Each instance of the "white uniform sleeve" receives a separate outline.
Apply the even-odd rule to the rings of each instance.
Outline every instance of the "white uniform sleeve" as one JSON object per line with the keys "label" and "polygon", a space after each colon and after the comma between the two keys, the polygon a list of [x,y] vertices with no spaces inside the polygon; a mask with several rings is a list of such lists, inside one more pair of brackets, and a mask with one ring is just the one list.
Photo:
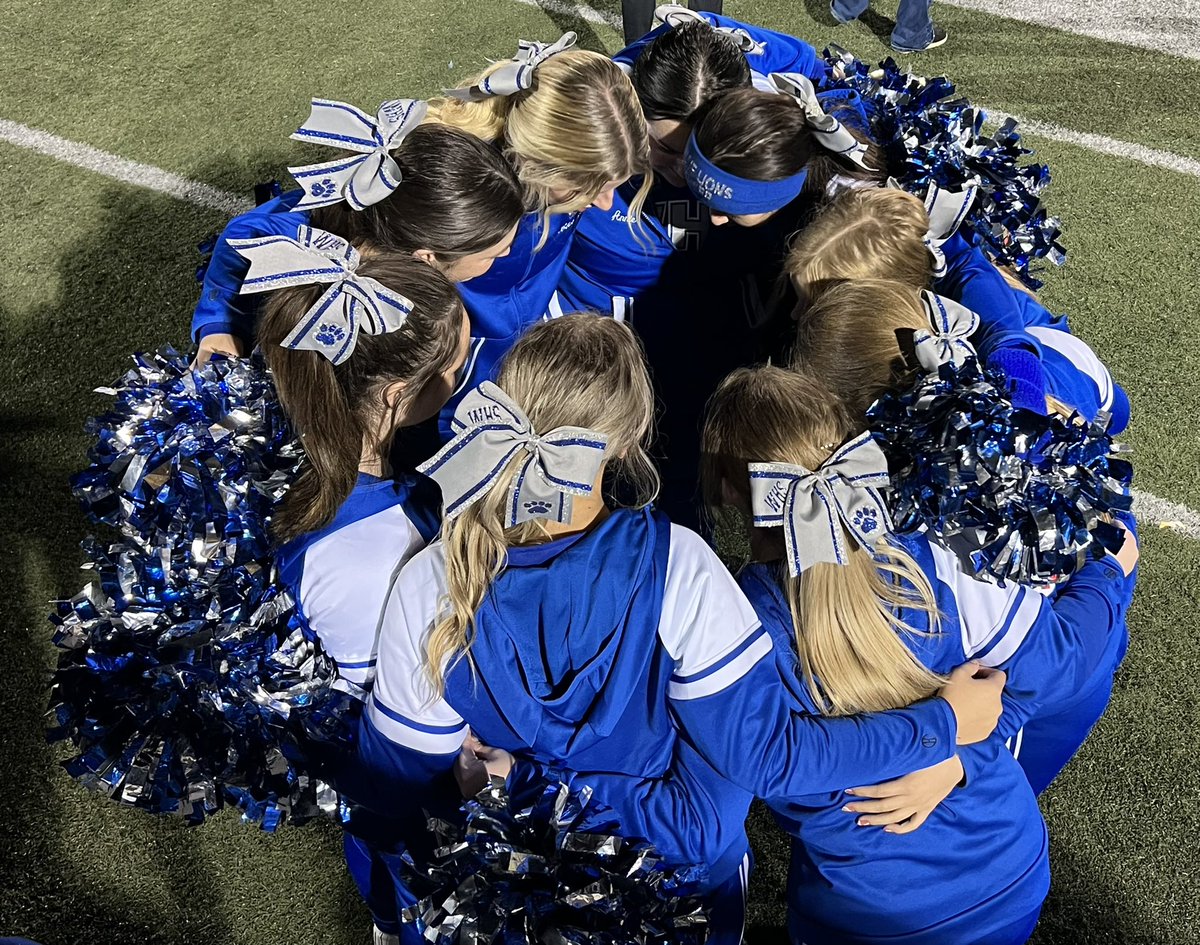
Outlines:
{"label": "white uniform sleeve", "polygon": [[379,733],[394,743],[424,754],[446,754],[459,750],[467,731],[466,723],[444,699],[436,695],[424,669],[424,640],[436,617],[445,586],[444,558],[441,543],[435,543],[414,557],[401,571],[394,585],[383,615],[376,680],[365,710],[369,721]]}
{"label": "white uniform sleeve", "polygon": [[662,643],[676,663],[667,694],[673,699],[684,700],[700,698],[723,690],[741,678],[772,649],[771,638],[761,625],[753,608],[720,560],[700,536],[683,527],[672,525],[663,604],[658,631]]}
{"label": "white uniform sleeve", "polygon": [[955,554],[937,545],[931,545],[938,580],[949,588],[957,604],[964,653],[967,658],[980,661],[983,665],[993,667],[1002,664],[1017,651],[1039,618],[1043,599],[1036,589],[1026,588],[1011,582],[1003,587],[976,579],[962,570]]}
{"label": "white uniform sleeve", "polygon": [[369,687],[375,672],[377,639],[384,606],[399,568],[424,546],[423,539],[400,505],[395,505],[341,528],[314,543],[306,550],[300,585],[300,604],[310,624],[325,649],[336,662],[341,676],[362,687]]}

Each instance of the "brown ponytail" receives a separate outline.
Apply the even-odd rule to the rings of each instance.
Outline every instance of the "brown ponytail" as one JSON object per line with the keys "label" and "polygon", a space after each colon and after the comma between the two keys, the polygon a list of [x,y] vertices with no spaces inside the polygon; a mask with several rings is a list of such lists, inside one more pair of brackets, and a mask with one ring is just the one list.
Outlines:
{"label": "brown ponytail", "polygon": [[[326,526],[353,489],[364,453],[385,453],[407,407],[442,374],[453,367],[460,353],[464,308],[455,288],[434,268],[404,253],[365,255],[358,272],[409,298],[415,305],[400,330],[380,335],[360,334],[351,357],[337,366],[316,351],[284,349],[280,344],[328,287],[322,284],[276,290],[264,307],[257,338],[271,369],[282,406],[301,437],[307,461],[285,497],[272,525],[277,540],[286,541]],[[405,384],[398,399],[388,394],[397,383]]]}

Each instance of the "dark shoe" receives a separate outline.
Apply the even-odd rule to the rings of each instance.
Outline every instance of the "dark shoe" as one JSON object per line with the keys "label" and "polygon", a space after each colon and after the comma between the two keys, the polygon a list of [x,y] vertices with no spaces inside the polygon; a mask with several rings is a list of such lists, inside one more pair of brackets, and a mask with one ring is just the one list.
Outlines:
{"label": "dark shoe", "polygon": [[903,48],[893,44],[892,47],[896,52],[903,54],[926,51],[944,45],[948,38],[948,34],[946,30],[935,26],[933,29],[933,35],[931,41],[925,46],[918,48]]}

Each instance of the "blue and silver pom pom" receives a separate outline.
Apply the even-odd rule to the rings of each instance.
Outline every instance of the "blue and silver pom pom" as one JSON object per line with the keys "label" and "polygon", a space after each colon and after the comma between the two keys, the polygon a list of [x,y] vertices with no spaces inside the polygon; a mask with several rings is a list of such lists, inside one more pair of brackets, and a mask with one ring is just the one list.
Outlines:
{"label": "blue and silver pom pom", "polygon": [[270,377],[260,359],[215,359],[197,370],[172,349],[134,356],[136,365],[113,389],[115,406],[89,423],[91,465],[71,482],[92,523],[111,525],[120,533],[109,544],[89,539],[84,546],[93,580],[77,597],[56,603],[54,641],[63,651],[52,683],[50,738],[70,741],[78,752],[64,764],[73,777],[125,804],[197,823],[227,803],[242,808],[245,818],[270,830],[285,820],[299,822],[336,809],[336,797],[312,769],[312,760],[348,739],[356,700],[335,688],[335,668],[298,620],[290,597],[274,584],[268,530],[273,510],[297,472],[303,454],[278,405]]}
{"label": "blue and silver pom pom", "polygon": [[938,373],[921,375],[910,387],[885,394],[868,410],[868,424],[888,457],[892,478],[891,509],[897,531],[913,531],[925,526],[931,539],[955,553],[965,571],[985,580],[1035,585],[1060,582],[1080,568],[1090,554],[1121,547],[1121,532],[1107,521],[1111,514],[1130,510],[1132,467],[1121,455],[1125,451],[1106,431],[1106,415],[1089,424],[1074,416],[1046,415],[1013,408],[1001,376],[983,371],[972,357],[961,367],[943,363]]}
{"label": "blue and silver pom pom", "polygon": [[1067,256],[1059,241],[1062,223],[1043,207],[1041,197],[1051,178],[1046,165],[1023,161],[1032,151],[1021,146],[1016,120],[1007,116],[993,135],[983,134],[984,111],[956,93],[955,85],[944,76],[929,79],[904,72],[890,57],[875,68],[834,45],[823,54],[831,68],[839,69],[845,78],[829,78],[823,88],[856,90],[870,118],[872,134],[886,153],[889,169],[905,188],[923,197],[931,182],[955,190],[972,181],[980,182],[980,195],[960,231],[999,265],[1010,267],[1033,290],[1042,285],[1033,269],[1040,260],[1061,266]]}
{"label": "blue and silver pom pom", "polygon": [[401,917],[433,945],[482,942],[534,945],[550,942],[596,945],[701,945],[707,938],[708,919],[700,900],[678,893],[690,883],[687,871],[668,870],[648,845],[578,828],[596,818],[589,790],[574,791],[562,783],[546,783],[529,804],[510,798],[501,779],[497,778],[464,806],[465,828],[431,818],[429,824],[439,841],[432,866],[420,869],[407,859],[411,888],[422,898]]}

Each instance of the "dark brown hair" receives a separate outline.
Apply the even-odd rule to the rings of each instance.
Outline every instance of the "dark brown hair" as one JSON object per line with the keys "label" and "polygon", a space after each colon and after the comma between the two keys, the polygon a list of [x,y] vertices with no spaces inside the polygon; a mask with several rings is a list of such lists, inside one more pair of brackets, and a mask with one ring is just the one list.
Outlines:
{"label": "dark brown hair", "polygon": [[[284,349],[280,344],[329,286],[311,285],[280,289],[272,294],[262,312],[257,338],[272,372],[282,407],[302,439],[307,461],[276,514],[272,531],[284,542],[328,525],[355,485],[365,444],[386,452],[391,436],[378,443],[365,443],[378,427],[379,413],[390,411],[392,419],[382,427],[393,431],[402,412],[430,382],[452,367],[459,353],[464,309],[455,287],[435,269],[406,253],[366,253],[357,272],[407,297],[414,306],[400,330],[378,335],[360,333],[351,356],[338,366],[316,351]],[[388,406],[387,390],[399,381],[406,385],[399,401]]]}
{"label": "dark brown hair", "polygon": [[312,225],[336,234],[357,245],[366,242],[386,250],[408,253],[424,248],[433,252],[439,263],[447,263],[494,246],[510,231],[524,212],[522,188],[513,169],[497,148],[466,132],[431,122],[415,128],[392,154],[402,173],[402,182],[387,198],[358,212],[343,202],[312,211]]}
{"label": "dark brown hair", "polygon": [[806,124],[804,113],[792,96],[748,88],[729,92],[719,98],[695,129],[696,142],[702,154],[722,171],[750,180],[775,181],[791,177],[807,166],[809,172],[804,185],[804,193],[824,193],[829,181],[838,175],[881,183],[886,179],[885,162],[881,149],[848,123],[844,125],[855,138],[869,145],[865,161],[875,170],[868,170],[821,147]]}
{"label": "dark brown hair", "polygon": [[729,91],[751,86],[751,70],[746,57],[732,38],[701,22],[687,22],[676,28],[667,30],[647,44],[633,66],[632,81],[646,119],[650,121],[669,119],[695,124],[720,96]]}

